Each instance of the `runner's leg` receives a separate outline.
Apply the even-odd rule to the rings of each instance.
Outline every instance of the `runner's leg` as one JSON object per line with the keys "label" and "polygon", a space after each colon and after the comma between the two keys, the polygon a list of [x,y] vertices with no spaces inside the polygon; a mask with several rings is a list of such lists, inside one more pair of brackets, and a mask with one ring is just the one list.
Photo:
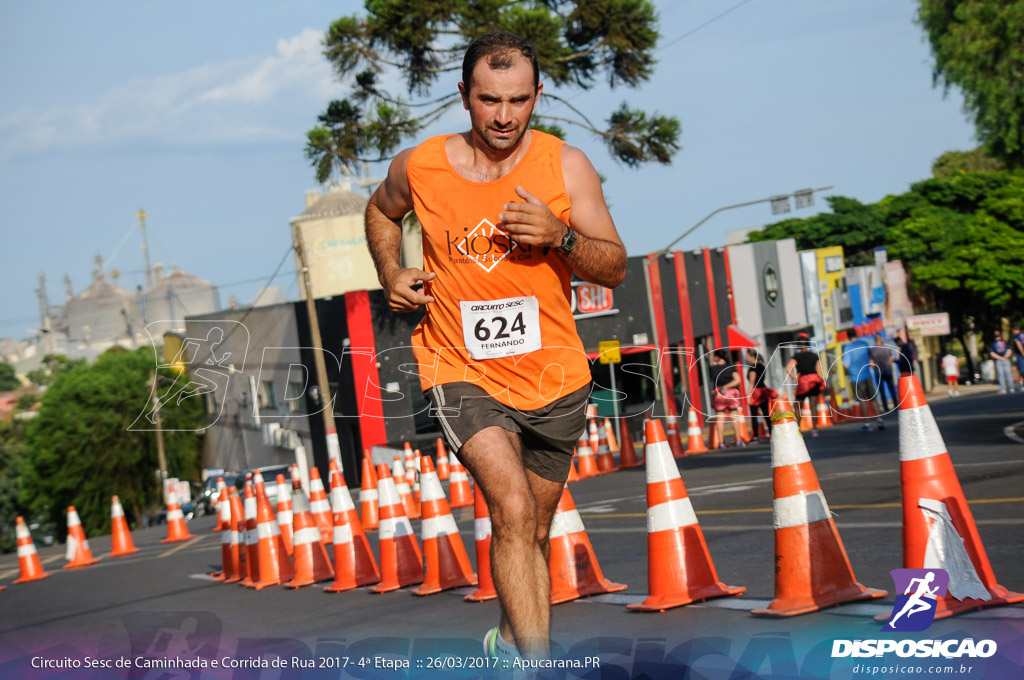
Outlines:
{"label": "runner's leg", "polygon": [[491,558],[492,575],[501,606],[501,635],[507,642],[515,642],[523,656],[542,657],[548,653],[549,618],[550,612],[547,564],[538,541],[538,504],[527,472],[523,466],[519,436],[500,427],[492,426],[476,432],[458,452],[459,460],[464,463],[481,489],[488,504],[492,527]]}

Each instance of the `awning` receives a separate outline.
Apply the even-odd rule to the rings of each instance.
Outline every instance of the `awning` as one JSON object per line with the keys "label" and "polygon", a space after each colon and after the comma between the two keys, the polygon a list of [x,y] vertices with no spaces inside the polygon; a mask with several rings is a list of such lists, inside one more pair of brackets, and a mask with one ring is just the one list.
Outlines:
{"label": "awning", "polygon": [[727,330],[729,349],[756,349],[760,344],[754,340],[741,329],[737,326],[733,325],[729,325]]}

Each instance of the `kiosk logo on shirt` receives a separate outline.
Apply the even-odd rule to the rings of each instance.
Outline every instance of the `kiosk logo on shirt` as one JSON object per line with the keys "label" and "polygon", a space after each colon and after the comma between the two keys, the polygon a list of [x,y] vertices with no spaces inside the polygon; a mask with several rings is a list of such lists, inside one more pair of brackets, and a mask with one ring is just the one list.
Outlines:
{"label": "kiosk logo on shirt", "polygon": [[466,234],[453,236],[451,232],[447,230],[448,250],[450,258],[457,263],[472,261],[489,273],[501,262],[511,256],[517,250],[523,253],[518,258],[530,257],[531,246],[523,246],[514,241],[507,233],[485,218]]}

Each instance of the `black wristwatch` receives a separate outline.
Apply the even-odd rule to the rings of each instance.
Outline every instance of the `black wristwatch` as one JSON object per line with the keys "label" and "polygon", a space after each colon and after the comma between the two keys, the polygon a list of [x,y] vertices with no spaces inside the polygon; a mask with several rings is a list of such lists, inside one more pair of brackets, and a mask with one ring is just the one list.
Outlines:
{"label": "black wristwatch", "polygon": [[561,242],[559,248],[563,255],[569,255],[575,247],[577,243],[577,236],[575,232],[572,228],[567,226],[567,231]]}

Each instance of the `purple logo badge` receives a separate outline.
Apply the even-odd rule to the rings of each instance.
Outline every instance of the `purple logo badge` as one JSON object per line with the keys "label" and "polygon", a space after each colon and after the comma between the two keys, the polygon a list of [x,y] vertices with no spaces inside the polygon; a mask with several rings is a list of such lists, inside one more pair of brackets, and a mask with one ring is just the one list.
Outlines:
{"label": "purple logo badge", "polygon": [[946,596],[949,579],[948,573],[943,569],[897,569],[890,571],[894,584],[896,594],[895,603],[891,616],[882,630],[911,632],[925,630],[933,623],[938,597]]}

